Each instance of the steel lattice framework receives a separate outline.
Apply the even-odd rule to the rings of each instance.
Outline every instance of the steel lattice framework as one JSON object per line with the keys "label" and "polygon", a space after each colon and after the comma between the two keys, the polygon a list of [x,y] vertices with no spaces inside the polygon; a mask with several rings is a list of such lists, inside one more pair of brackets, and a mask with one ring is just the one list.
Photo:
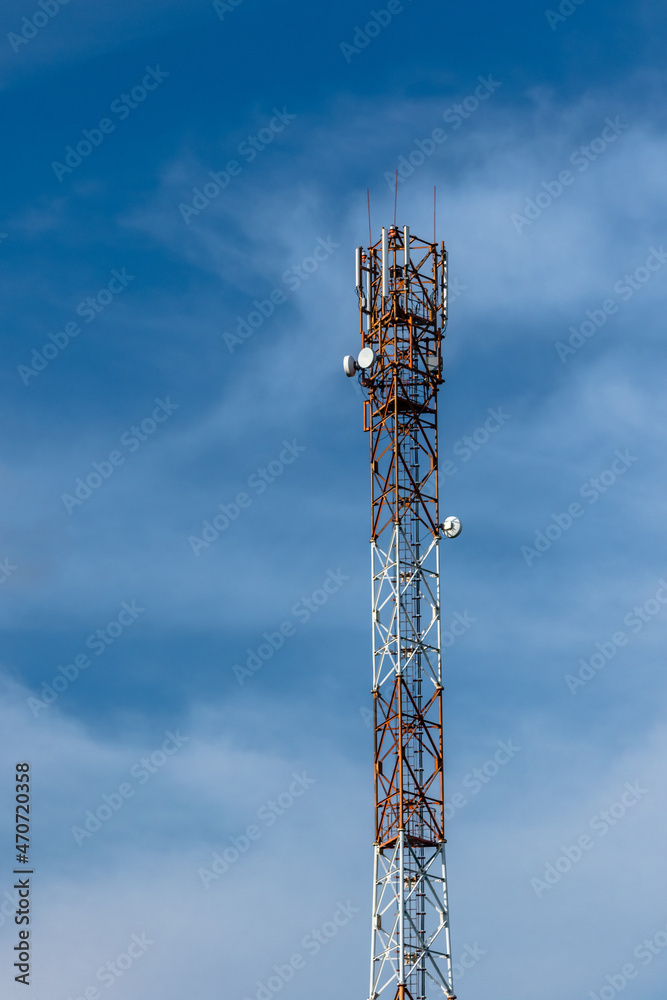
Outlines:
{"label": "steel lattice framework", "polygon": [[364,429],[370,433],[372,512],[371,532],[376,825],[375,834],[370,1000],[425,1000],[430,996],[454,998],[445,860],[442,671],[440,644],[439,523],[437,423],[437,392],[442,380],[441,348],[447,320],[447,256],[444,244],[425,242],[394,226],[372,247],[357,250],[357,279],[362,347],[372,349],[372,363],[361,371],[360,380],[369,395],[364,404]]}

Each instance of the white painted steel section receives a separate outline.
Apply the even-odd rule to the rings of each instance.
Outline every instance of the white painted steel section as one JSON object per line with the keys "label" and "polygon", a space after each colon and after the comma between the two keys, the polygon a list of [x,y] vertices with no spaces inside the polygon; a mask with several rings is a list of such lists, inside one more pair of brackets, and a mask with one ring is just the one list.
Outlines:
{"label": "white painted steel section", "polygon": [[[399,842],[390,853],[382,854],[376,846],[374,862],[374,903],[373,907],[370,1000],[383,996],[387,998],[393,997],[399,985],[407,985],[410,977],[422,971],[437,988],[436,994],[448,998],[453,997],[452,966],[448,913],[445,844],[425,849],[423,858],[411,847],[402,847]],[[408,904],[421,896],[428,919],[425,931],[421,933],[410,913]],[[415,950],[406,954],[404,943],[407,929],[411,932]],[[407,881],[404,874],[407,865],[419,874]]]}
{"label": "white painted steel section", "polygon": [[[441,686],[439,599],[439,555],[438,540],[433,538],[427,548],[419,556],[401,526],[394,526],[390,549],[385,552],[376,543],[372,543],[373,617],[373,659],[374,663],[373,686],[374,690],[410,665],[417,651],[421,653],[423,674],[436,686]],[[402,662],[398,652],[400,648],[400,611],[420,636],[411,653],[406,653]],[[407,600],[417,580],[420,584],[421,600],[421,626],[414,621]],[[414,563],[408,576],[401,582],[399,567],[399,543],[404,544]]]}

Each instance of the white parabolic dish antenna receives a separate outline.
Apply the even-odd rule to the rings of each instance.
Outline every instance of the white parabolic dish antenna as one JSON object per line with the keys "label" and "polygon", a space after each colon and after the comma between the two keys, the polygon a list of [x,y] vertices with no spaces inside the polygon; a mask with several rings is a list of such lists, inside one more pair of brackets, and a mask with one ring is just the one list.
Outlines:
{"label": "white parabolic dish antenna", "polygon": [[462,527],[461,521],[456,516],[450,516],[445,518],[441,526],[443,535],[449,538],[455,538],[461,533]]}
{"label": "white parabolic dish antenna", "polygon": [[357,361],[358,367],[362,369],[367,369],[371,367],[375,358],[374,351],[369,346],[361,350],[358,356]]}

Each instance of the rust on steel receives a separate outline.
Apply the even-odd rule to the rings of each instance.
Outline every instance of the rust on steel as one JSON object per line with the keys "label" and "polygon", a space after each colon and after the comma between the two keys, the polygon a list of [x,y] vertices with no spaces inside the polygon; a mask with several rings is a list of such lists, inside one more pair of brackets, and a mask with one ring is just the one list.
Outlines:
{"label": "rust on steel", "polygon": [[[445,244],[427,243],[411,235],[409,270],[405,265],[403,231],[393,227],[388,234],[389,295],[382,296],[382,240],[375,243],[362,257],[362,272],[367,293],[361,300],[360,325],[363,347],[372,347],[376,359],[371,369],[362,373],[361,381],[369,393],[364,412],[364,426],[370,437],[372,505],[371,540],[381,546],[397,525],[410,523],[413,537],[434,537],[439,529],[437,397],[442,378],[441,350],[443,337],[439,296],[446,260]],[[411,647],[408,629],[397,652],[402,666],[391,681],[374,688],[376,844],[383,850],[393,847],[402,829],[408,844],[428,846],[445,842],[442,685],[422,697],[421,658],[427,650]],[[402,579],[411,573],[408,559],[397,569]],[[402,984],[396,997],[407,998],[412,996]]]}

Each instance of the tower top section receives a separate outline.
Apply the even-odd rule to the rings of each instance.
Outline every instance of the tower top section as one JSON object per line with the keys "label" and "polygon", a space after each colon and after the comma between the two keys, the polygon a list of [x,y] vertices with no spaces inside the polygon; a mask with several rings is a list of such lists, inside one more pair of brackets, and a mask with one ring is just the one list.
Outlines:
{"label": "tower top section", "polygon": [[447,253],[444,243],[425,241],[411,234],[408,226],[383,228],[379,241],[367,248],[358,247],[355,252],[355,282],[359,305],[361,349],[356,360],[350,355],[343,362],[347,376],[357,375],[369,395],[364,407],[364,429],[371,434],[371,468],[373,491],[372,540],[376,540],[389,524],[401,524],[405,516],[417,517],[426,530],[436,538],[439,532],[437,457],[437,392],[442,379],[442,345],[447,323]]}

